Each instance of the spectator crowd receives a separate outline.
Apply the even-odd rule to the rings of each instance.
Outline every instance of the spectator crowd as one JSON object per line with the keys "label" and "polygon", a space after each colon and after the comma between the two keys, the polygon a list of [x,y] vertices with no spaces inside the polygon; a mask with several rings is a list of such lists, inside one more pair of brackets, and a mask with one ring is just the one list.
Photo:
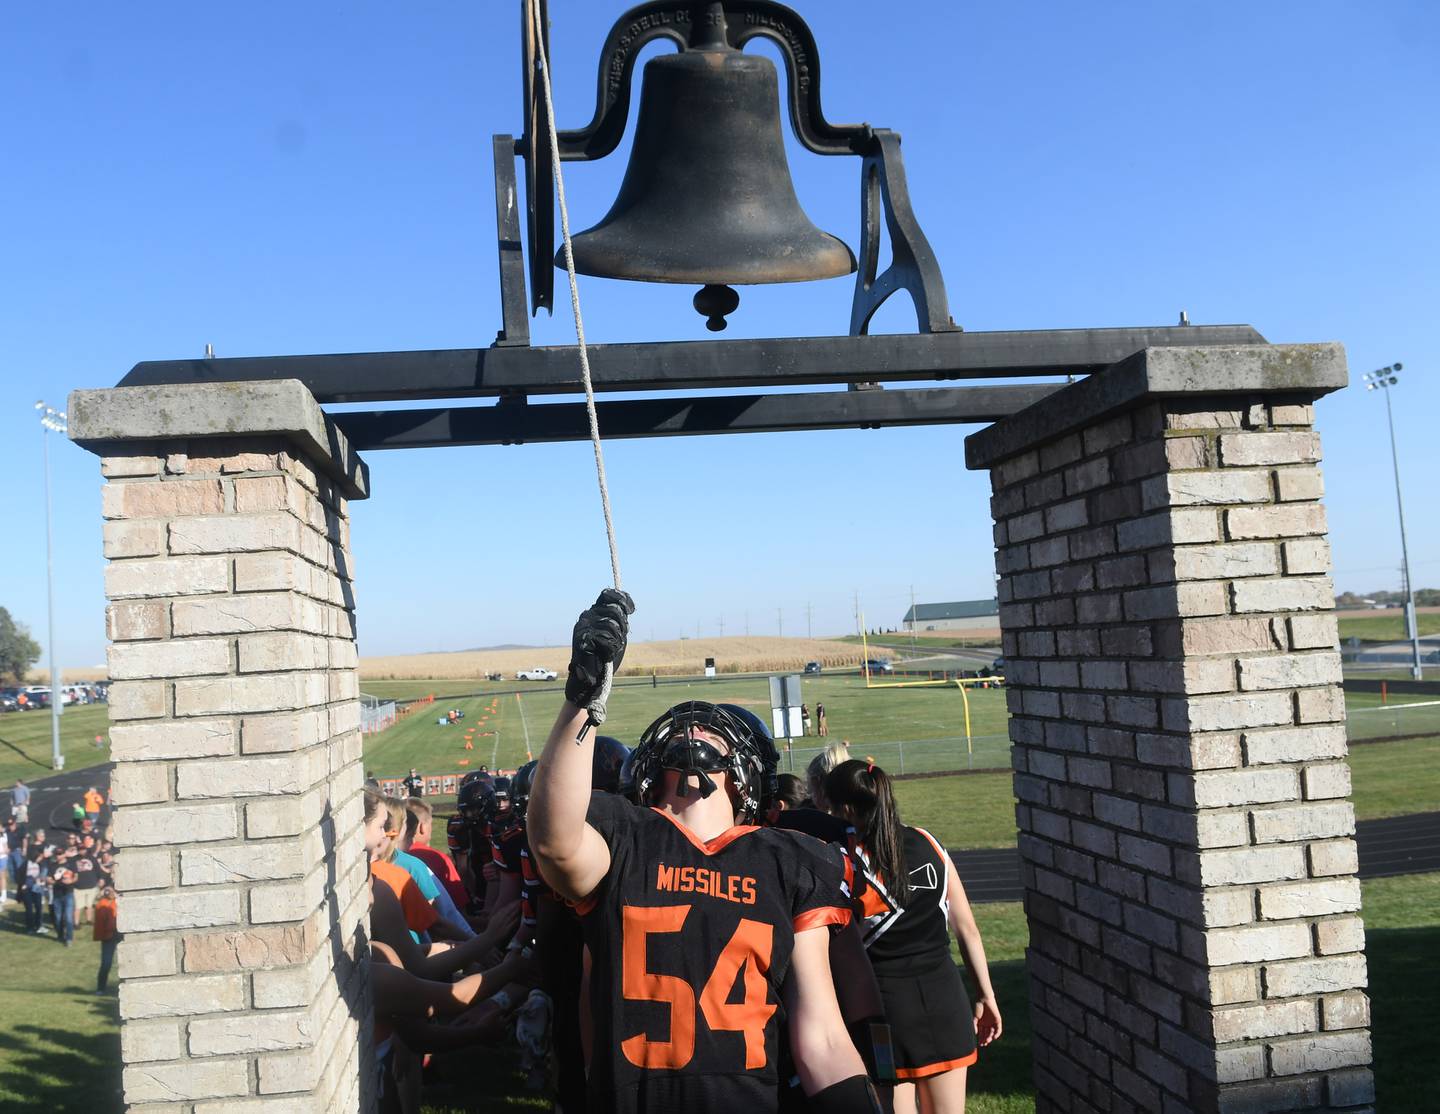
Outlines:
{"label": "spectator crowd", "polygon": [[21,779],[12,790],[10,814],[0,832],[0,907],[13,901],[23,906],[22,931],[33,936],[49,936],[66,948],[73,944],[77,931],[87,929],[101,945],[101,965],[96,978],[96,994],[106,994],[117,941],[115,892],[113,882],[113,848],[102,824],[106,803],[102,790],[93,786],[69,808],[71,826],[46,828],[31,819],[32,790]]}

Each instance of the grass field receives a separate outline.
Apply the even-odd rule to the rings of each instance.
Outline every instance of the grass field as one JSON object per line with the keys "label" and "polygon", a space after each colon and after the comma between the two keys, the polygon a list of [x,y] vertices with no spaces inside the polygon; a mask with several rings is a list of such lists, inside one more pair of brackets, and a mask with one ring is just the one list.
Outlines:
{"label": "grass field", "polygon": [[[1366,642],[1389,642],[1402,640],[1407,637],[1403,612],[1399,609],[1389,609],[1360,616],[1347,616],[1338,619],[1339,633],[1342,641],[1354,637]],[[1416,613],[1420,636],[1440,634],[1440,611],[1428,610]]]}
{"label": "grass field", "polygon": [[[13,712],[0,715],[0,786],[9,787],[17,777],[32,781],[51,774],[51,715],[48,710],[27,712]],[[61,715],[61,743],[67,769],[78,769],[109,761],[108,746],[97,747],[94,741],[96,734],[106,738],[109,729],[108,708],[103,704],[68,706]]]}
{"label": "grass field", "polygon": [[[115,996],[96,998],[92,992],[99,947],[83,937],[68,951],[49,938],[27,937],[16,932],[19,916],[13,904],[0,915],[0,1018],[0,1108],[11,1114],[119,1114],[118,1022]],[[1440,873],[1374,880],[1363,885],[1379,1109],[1392,1114],[1428,1114],[1434,1107],[1434,1004],[1440,996],[1440,966],[1433,961],[1440,948]],[[1024,956],[1027,933],[1018,903],[976,907],[1006,1028],[1004,1036],[969,1073],[972,1114],[1028,1114],[1035,1109],[1030,1080],[1030,1046]],[[427,1106],[427,1114],[464,1110],[485,1114],[538,1109],[534,1099],[521,1097],[513,1066],[504,1054],[484,1052],[467,1057],[468,1079],[488,1081],[483,1096],[477,1085],[441,1095],[442,1104]]]}
{"label": "grass field", "polygon": [[[526,695],[484,695],[461,699],[440,699],[407,715],[394,727],[367,740],[364,763],[379,776],[399,774],[415,765],[427,773],[457,773],[483,762],[492,767],[511,769],[540,751],[564,696],[559,686],[539,685]],[[955,769],[966,765],[963,744],[964,704],[957,687],[867,689],[859,675],[822,675],[802,678],[802,696],[813,712],[817,703],[825,706],[831,739],[849,739],[857,750],[898,771],[900,751],[895,742],[904,740],[908,769]],[[721,678],[684,683],[626,684],[613,695],[605,731],[631,744],[654,718],[673,704],[689,699],[736,703],[769,718],[769,691],[767,677]],[[1005,693],[994,688],[969,691],[972,734],[984,740],[986,765],[1008,764],[1007,750]],[[790,761],[802,767],[821,742],[813,737],[797,742]],[[423,686],[383,691],[381,685],[366,682],[365,692],[393,697],[431,691]],[[459,726],[439,726],[436,721],[448,707],[459,707],[467,714]],[[473,728],[473,751],[464,750],[465,736]],[[474,689],[482,692],[515,687],[513,683]]]}

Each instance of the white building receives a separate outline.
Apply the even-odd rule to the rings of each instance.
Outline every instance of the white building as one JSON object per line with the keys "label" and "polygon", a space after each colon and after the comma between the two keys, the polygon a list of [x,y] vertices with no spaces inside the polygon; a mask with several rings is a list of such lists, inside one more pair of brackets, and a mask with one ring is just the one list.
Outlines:
{"label": "white building", "polygon": [[913,605],[906,613],[901,628],[908,631],[982,630],[999,628],[998,601],[994,598],[986,600],[964,601]]}

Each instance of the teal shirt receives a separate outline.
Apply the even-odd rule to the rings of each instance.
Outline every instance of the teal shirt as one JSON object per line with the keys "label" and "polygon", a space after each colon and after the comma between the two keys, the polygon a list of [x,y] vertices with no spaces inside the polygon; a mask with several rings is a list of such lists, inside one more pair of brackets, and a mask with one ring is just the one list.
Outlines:
{"label": "teal shirt", "polygon": [[422,861],[406,852],[396,851],[392,861],[410,874],[427,902],[434,902],[439,895],[440,885],[429,867]]}

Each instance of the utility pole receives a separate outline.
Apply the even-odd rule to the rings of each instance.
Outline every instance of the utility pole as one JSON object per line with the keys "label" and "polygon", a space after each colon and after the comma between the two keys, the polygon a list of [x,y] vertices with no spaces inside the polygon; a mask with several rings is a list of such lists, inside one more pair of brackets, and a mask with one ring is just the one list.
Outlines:
{"label": "utility pole", "polygon": [[854,592],[854,616],[857,636],[862,633],[860,626],[861,618],[859,595],[858,588]]}
{"label": "utility pole", "polygon": [[910,624],[912,640],[912,652],[916,647],[916,637],[917,618],[915,610],[916,605],[915,600],[915,593],[913,583],[910,586]]}
{"label": "utility pole", "polygon": [[777,626],[778,636],[783,638],[783,609],[778,607],[777,608]]}
{"label": "utility pole", "polygon": [[812,617],[812,604],[807,602],[806,608],[807,626],[807,640],[813,640]]}
{"label": "utility pole", "polygon": [[725,622],[723,616],[718,619],[719,637],[724,638],[724,632]]}
{"label": "utility pole", "polygon": [[53,539],[49,447],[49,433],[68,433],[66,413],[50,407],[42,399],[34,405],[41,419],[44,463],[44,482],[46,510],[48,640],[51,680],[52,769],[64,770],[64,760],[60,740],[60,717],[63,711],[64,699],[56,650],[53,599]]}
{"label": "utility pole", "polygon": [[1412,650],[1412,679],[1423,680],[1418,627],[1408,555],[1398,459],[1389,389],[1398,383],[1398,374],[1404,365],[1397,363],[1364,375],[1367,392],[1379,389],[1384,392],[1391,444],[1402,552],[1402,572],[1407,634]]}
{"label": "utility pole", "polygon": [[744,614],[744,632],[747,639],[750,635],[750,624],[748,610],[746,610]]}

